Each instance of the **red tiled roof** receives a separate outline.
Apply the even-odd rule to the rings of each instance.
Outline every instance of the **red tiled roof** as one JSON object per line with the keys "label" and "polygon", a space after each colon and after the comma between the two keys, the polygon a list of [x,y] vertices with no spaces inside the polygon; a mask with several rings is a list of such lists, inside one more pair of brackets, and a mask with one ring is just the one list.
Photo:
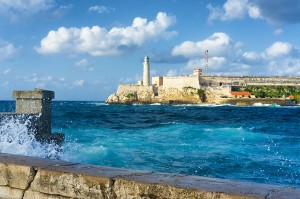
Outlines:
{"label": "red tiled roof", "polygon": [[230,93],[233,95],[251,95],[251,93],[249,92],[242,91],[244,92],[236,91],[231,91]]}
{"label": "red tiled roof", "polygon": [[293,99],[296,98],[292,95],[288,96],[289,99]]}

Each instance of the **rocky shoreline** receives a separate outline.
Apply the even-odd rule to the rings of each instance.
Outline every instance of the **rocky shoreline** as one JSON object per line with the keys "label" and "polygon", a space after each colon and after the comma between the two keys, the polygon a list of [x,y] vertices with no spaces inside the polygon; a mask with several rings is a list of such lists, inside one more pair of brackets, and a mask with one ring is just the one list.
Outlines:
{"label": "rocky shoreline", "polygon": [[239,106],[245,106],[274,105],[287,106],[298,105],[292,103],[288,100],[284,98],[232,98],[229,94],[224,96],[224,90],[221,88],[211,88],[203,90],[197,89],[191,87],[187,87],[182,89],[157,89],[151,85],[147,87],[135,85],[120,85],[117,91],[117,93],[110,95],[106,101],[106,103],[111,104],[156,104],[156,103],[163,104],[177,105],[178,104],[193,104],[202,105],[211,104],[218,105],[227,104]]}

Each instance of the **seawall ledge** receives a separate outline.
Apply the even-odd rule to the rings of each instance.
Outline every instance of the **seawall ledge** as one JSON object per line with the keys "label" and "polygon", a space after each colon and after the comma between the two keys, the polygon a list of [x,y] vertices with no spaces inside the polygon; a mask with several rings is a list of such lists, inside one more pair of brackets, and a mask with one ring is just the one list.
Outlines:
{"label": "seawall ledge", "polygon": [[149,172],[148,171],[132,170],[75,163],[63,161],[38,158],[0,153],[0,198],[106,198],[111,199],[120,198],[156,198],[154,199],[163,198],[208,198],[212,199],[217,198],[230,199],[245,198],[291,198],[295,199],[300,198],[300,188],[254,183],[203,177],[174,174]]}

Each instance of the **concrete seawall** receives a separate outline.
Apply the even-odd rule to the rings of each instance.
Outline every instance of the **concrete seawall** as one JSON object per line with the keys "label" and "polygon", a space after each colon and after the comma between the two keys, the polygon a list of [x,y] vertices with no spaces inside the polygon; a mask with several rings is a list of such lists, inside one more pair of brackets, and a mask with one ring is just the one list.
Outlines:
{"label": "concrete seawall", "polygon": [[9,113],[0,113],[0,123],[5,120],[12,119],[17,120],[21,123],[26,125],[29,131],[33,132],[36,140],[40,142],[54,142],[61,145],[64,140],[64,134],[60,133],[52,133],[51,126],[51,118],[52,100],[54,97],[54,92],[52,91],[37,89],[32,90],[34,91],[14,91],[13,96],[16,100],[16,111]]}
{"label": "concrete seawall", "polygon": [[295,199],[300,198],[300,191],[298,188],[252,183],[226,180],[202,177],[173,174],[146,172],[146,171],[130,170],[73,163],[62,161],[36,158],[14,155],[0,153],[0,198],[25,199],[40,199],[47,198],[56,199],[79,198],[116,199],[157,199],[161,198],[168,199],[191,199],[195,198],[202,199],[235,199],[240,198],[244,199],[257,198],[263,198],[267,199],[276,198],[280,198]]}

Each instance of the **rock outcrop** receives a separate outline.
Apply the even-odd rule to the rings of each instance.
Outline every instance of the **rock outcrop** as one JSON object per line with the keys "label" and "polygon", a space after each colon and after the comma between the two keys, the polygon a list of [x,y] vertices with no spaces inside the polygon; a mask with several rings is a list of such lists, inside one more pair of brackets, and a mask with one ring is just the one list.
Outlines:
{"label": "rock outcrop", "polygon": [[166,104],[195,104],[202,103],[203,99],[199,97],[199,89],[191,87],[185,87],[181,89],[175,88],[168,88],[152,86],[130,85],[120,85],[118,88],[117,93],[113,94],[109,96],[106,102],[110,104],[132,104],[136,103],[143,104],[159,103]]}

